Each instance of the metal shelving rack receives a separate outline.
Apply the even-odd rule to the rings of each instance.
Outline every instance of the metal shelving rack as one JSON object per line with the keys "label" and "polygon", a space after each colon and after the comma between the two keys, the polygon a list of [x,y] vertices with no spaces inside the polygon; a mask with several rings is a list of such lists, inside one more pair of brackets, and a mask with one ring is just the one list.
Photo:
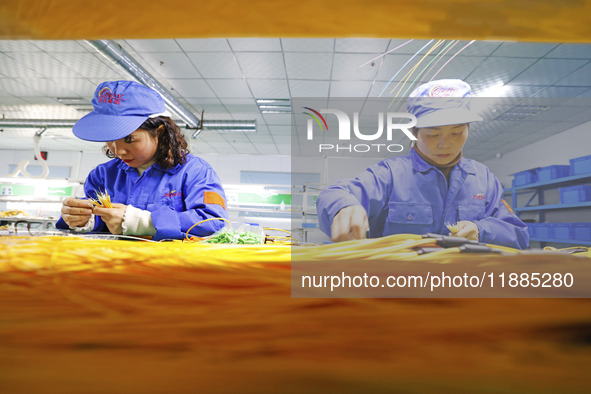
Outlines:
{"label": "metal shelving rack", "polygon": [[324,234],[319,228],[318,215],[316,210],[315,201],[318,195],[326,185],[317,183],[306,183],[306,184],[295,186],[292,191],[293,195],[298,197],[293,199],[299,201],[293,206],[294,212],[294,217],[292,230],[301,234],[301,241],[306,243],[312,240],[310,239],[326,238]]}
{"label": "metal shelving rack", "polygon": [[[581,174],[558,178],[543,182],[538,182],[514,187],[504,190],[512,194],[512,205],[513,209],[516,213],[529,212],[537,212],[539,216],[539,223],[545,222],[545,212],[552,210],[556,210],[591,207],[591,202],[583,202],[567,204],[544,204],[544,191],[551,189],[555,189],[559,187],[568,186],[581,185],[591,182],[591,173]],[[533,237],[529,240],[544,243],[556,243],[584,245],[591,245],[591,240],[587,241],[536,237]],[[526,193],[533,193],[525,205],[518,208],[517,195]],[[538,199],[538,205],[532,206],[528,205],[537,197]]]}

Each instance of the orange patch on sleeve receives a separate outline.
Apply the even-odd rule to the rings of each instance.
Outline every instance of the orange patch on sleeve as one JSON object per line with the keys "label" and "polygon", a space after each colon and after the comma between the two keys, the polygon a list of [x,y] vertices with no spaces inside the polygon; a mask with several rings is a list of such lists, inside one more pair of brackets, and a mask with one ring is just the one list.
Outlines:
{"label": "orange patch on sleeve", "polygon": [[209,191],[205,191],[204,194],[204,203],[207,204],[214,204],[221,205],[226,210],[226,206],[224,198],[219,194],[215,192]]}
{"label": "orange patch on sleeve", "polygon": [[515,213],[509,205],[503,198],[501,201],[511,214],[515,214]]}

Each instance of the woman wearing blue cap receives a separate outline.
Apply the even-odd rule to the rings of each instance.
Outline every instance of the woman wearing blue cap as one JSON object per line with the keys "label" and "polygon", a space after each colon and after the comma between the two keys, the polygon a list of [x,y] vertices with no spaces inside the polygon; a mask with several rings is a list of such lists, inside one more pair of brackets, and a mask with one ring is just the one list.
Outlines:
{"label": "woman wearing blue cap", "polygon": [[[102,82],[96,90],[92,102],[94,110],[79,120],[73,128],[74,135],[84,140],[106,142],[105,152],[112,160],[98,166],[90,172],[84,185],[85,196],[91,199],[97,199],[97,193],[108,193],[113,203],[113,208],[94,207],[89,199],[68,198],[63,201],[62,217],[55,226],[61,229],[71,229],[81,232],[108,232],[115,234],[152,236],[155,240],[181,238],[194,224],[210,218],[227,218],[225,194],[217,175],[207,162],[190,154],[184,136],[166,111],[163,99],[156,91],[138,83],[130,81]],[[190,233],[199,236],[209,235],[223,227],[223,221],[212,220],[195,227]]]}
{"label": "woman wearing blue cap", "polygon": [[364,238],[368,229],[370,237],[378,237],[400,233],[410,233],[419,234],[430,233],[449,234],[448,224],[457,224],[457,229],[451,235],[489,243],[523,249],[528,247],[529,238],[526,226],[514,213],[502,198],[503,190],[498,178],[482,163],[462,157],[462,150],[469,133],[469,123],[483,120],[469,109],[470,86],[462,80],[437,80],[420,86],[412,92],[407,104],[408,111],[418,119],[413,132],[417,140],[409,155],[387,159],[370,168],[352,180],[339,182],[323,190],[318,197],[317,205],[320,227],[334,241],[340,241]]}

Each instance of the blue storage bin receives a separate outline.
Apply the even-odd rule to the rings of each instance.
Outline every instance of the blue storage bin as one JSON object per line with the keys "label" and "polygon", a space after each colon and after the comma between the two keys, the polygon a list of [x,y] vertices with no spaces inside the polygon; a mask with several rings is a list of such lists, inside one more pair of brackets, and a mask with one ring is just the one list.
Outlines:
{"label": "blue storage bin", "polygon": [[302,228],[319,228],[319,224],[317,223],[302,223]]}
{"label": "blue storage bin", "polygon": [[512,185],[515,187],[516,186],[520,186],[528,184],[535,183],[537,180],[537,169],[531,169],[529,170],[528,170],[516,173],[513,175],[514,177]]}
{"label": "blue storage bin", "polygon": [[591,185],[578,185],[580,186],[565,187],[559,189],[560,194],[560,198],[561,204],[569,204],[583,202],[591,201]]}
{"label": "blue storage bin", "polygon": [[554,238],[554,231],[553,224],[551,223],[538,223],[536,227],[536,237],[541,238],[547,239],[548,238]]}
{"label": "blue storage bin", "polygon": [[570,164],[571,171],[571,175],[576,175],[580,174],[591,173],[591,155],[585,156],[569,160]]}
{"label": "blue storage bin", "polygon": [[533,238],[537,236],[536,227],[537,229],[537,223],[526,223],[528,232],[530,238]]}
{"label": "blue storage bin", "polygon": [[551,165],[553,166],[542,167],[537,170],[537,182],[546,182],[555,179],[565,177],[570,175],[570,165]]}
{"label": "blue storage bin", "polygon": [[573,223],[573,239],[579,241],[591,241],[591,223]]}
{"label": "blue storage bin", "polygon": [[554,238],[562,240],[571,240],[573,237],[573,228],[571,223],[553,223]]}

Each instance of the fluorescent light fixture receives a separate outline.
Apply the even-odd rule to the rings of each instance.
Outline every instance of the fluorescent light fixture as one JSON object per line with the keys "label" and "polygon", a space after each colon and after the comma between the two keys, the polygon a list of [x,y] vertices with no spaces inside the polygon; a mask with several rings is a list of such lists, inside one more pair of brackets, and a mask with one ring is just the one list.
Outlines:
{"label": "fluorescent light fixture", "polygon": [[260,105],[259,108],[262,109],[267,109],[286,110],[291,110],[291,109],[290,105],[281,106],[279,105]]}
{"label": "fluorescent light fixture", "polygon": [[534,116],[545,110],[549,109],[549,106],[531,105],[518,105],[506,111],[497,117],[496,120],[502,120],[513,121],[524,120]]}
{"label": "fluorescent light fixture", "polygon": [[62,104],[75,109],[82,112],[88,112],[93,110],[94,108],[90,101],[87,99],[76,97],[56,97],[56,100]]}
{"label": "fluorescent light fixture", "polygon": [[499,83],[492,85],[484,89],[475,96],[479,97],[504,97],[506,94],[510,89],[510,87],[502,83]]}
{"label": "fluorescent light fixture", "polygon": [[66,105],[79,104],[84,104],[89,103],[89,100],[87,99],[82,98],[78,97],[56,97],[56,100],[61,103]]}
{"label": "fluorescent light fixture", "polygon": [[256,99],[257,104],[269,104],[273,103],[280,104],[286,104],[290,105],[290,99]]}

